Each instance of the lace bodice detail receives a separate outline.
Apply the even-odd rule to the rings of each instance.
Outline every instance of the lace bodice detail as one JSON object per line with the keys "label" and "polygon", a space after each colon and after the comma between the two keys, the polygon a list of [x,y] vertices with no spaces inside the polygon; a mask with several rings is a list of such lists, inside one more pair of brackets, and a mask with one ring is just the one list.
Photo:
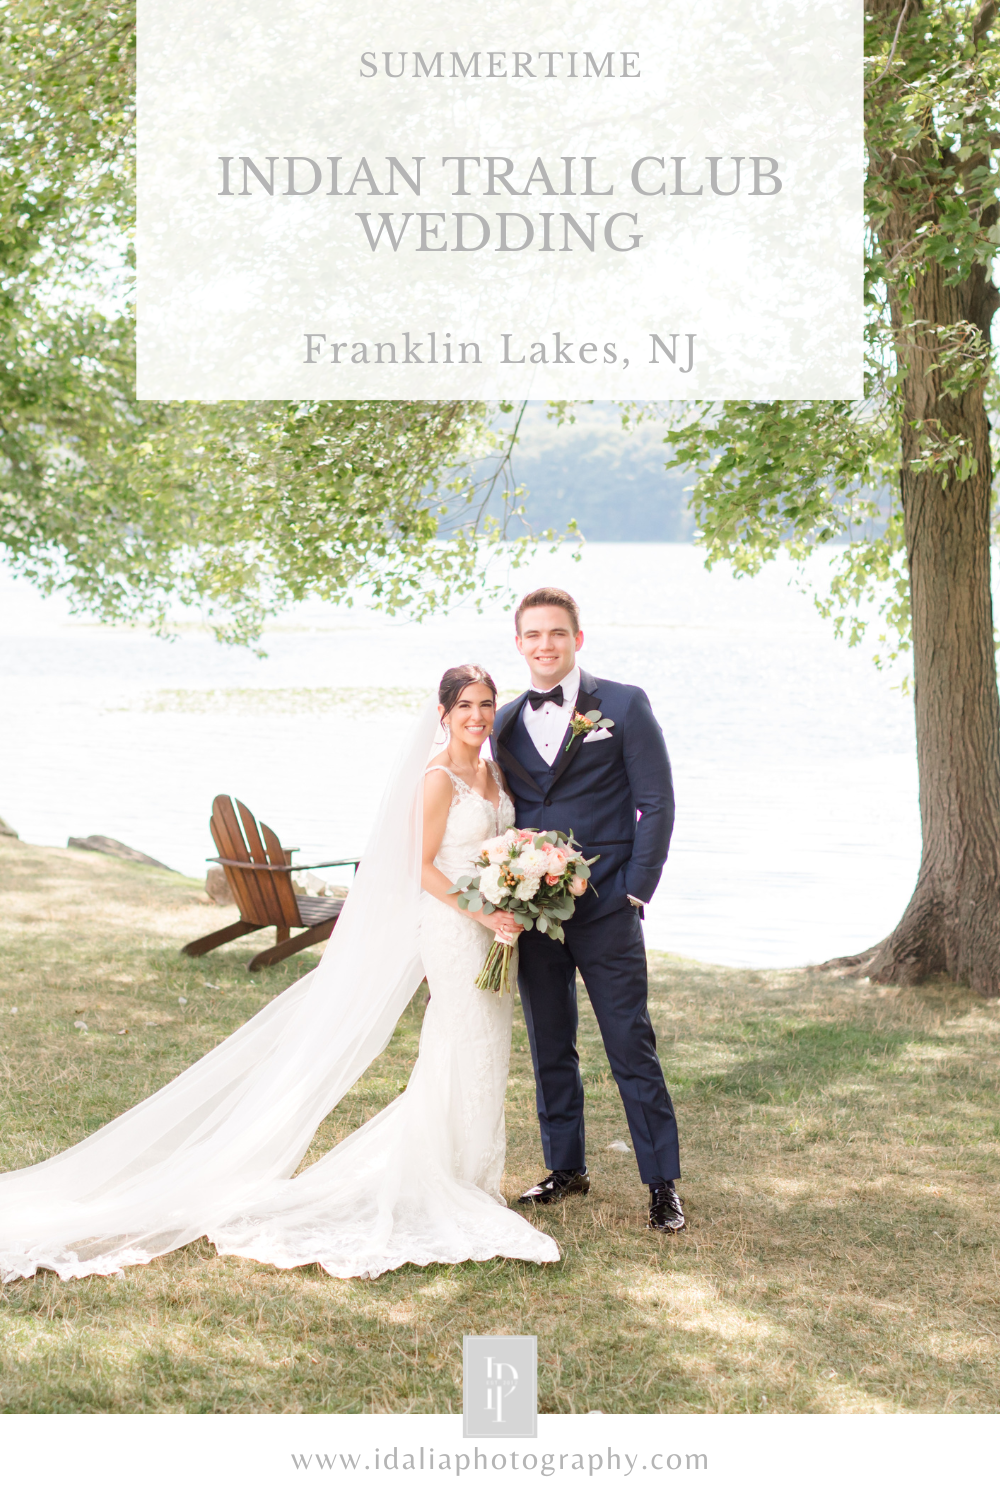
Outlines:
{"label": "lace bodice detail", "polygon": [[486,761],[499,791],[499,803],[496,808],[466,784],[459,776],[443,767],[429,767],[427,774],[446,774],[452,782],[453,793],[443,841],[433,863],[453,881],[459,875],[474,873],[476,860],[482,843],[515,825],[514,805],[504,789],[499,771],[492,761]]}

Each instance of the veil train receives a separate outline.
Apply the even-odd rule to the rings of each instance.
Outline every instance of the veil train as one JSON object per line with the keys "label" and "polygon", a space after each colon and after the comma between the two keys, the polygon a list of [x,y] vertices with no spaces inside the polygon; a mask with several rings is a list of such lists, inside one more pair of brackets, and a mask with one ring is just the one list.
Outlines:
{"label": "veil train", "polygon": [[434,699],[428,699],[396,763],[352,890],[319,965],[173,1081],[86,1139],[45,1162],[0,1176],[0,1278],[5,1282],[48,1268],[64,1279],[115,1272],[127,1265],[144,1263],[209,1233],[214,1237],[273,1200],[275,1187],[295,1173],[319,1124],[387,1044],[423,974],[418,945],[423,775],[439,723]]}

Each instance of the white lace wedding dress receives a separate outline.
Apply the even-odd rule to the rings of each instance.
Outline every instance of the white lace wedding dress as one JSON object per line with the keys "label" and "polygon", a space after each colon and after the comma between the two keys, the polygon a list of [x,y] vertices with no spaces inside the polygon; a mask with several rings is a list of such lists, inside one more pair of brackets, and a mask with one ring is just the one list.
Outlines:
{"label": "white lace wedding dress", "polygon": [[[7,1282],[48,1268],[64,1279],[119,1273],[206,1235],[221,1251],[286,1267],[317,1262],[333,1275],[372,1277],[401,1265],[511,1257],[540,1263],[560,1257],[556,1243],[506,1206],[498,1191],[505,1153],[503,1103],[509,1059],[512,997],[481,992],[473,984],[490,944],[488,931],[420,890],[423,785],[438,726],[437,704],[429,700],[403,743],[354,886],[319,964],[178,1077],[75,1146],[30,1167],[0,1175],[0,1280]],[[310,1168],[293,1177],[320,1123],[390,1041],[396,1023],[426,973],[431,994],[414,1069],[404,1093]],[[437,865],[450,877],[470,871],[480,842],[513,823],[513,805],[502,795],[499,810],[457,781]]]}
{"label": "white lace wedding dress", "polygon": [[[474,983],[493,940],[490,931],[426,893],[421,893],[420,952],[431,993],[420,1036],[419,1055],[404,1093],[294,1180],[282,1184],[250,1214],[211,1235],[221,1253],[240,1255],[284,1267],[317,1262],[334,1277],[373,1277],[404,1264],[454,1263],[502,1256],[540,1262],[559,1259],[557,1243],[508,1207],[499,1190],[506,1150],[504,1103],[510,1054],[513,996],[481,991]],[[481,843],[514,825],[514,807],[498,782],[498,809],[449,772],[432,768],[426,774],[449,775],[453,785],[452,802],[436,866],[451,879],[471,872]]]}

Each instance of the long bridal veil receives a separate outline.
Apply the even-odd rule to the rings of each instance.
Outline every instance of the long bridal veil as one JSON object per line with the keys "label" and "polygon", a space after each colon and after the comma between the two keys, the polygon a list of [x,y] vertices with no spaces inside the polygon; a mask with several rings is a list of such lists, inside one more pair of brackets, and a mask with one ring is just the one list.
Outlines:
{"label": "long bridal veil", "polygon": [[64,1279],[113,1272],[170,1251],[247,1212],[280,1180],[290,1178],[305,1154],[317,1126],[389,1042],[396,1023],[422,978],[418,931],[423,776],[439,722],[433,698],[425,706],[397,761],[352,890],[319,965],[172,1082],[74,1147],[42,1163],[0,1176],[0,1280],[9,1281],[46,1267]]}

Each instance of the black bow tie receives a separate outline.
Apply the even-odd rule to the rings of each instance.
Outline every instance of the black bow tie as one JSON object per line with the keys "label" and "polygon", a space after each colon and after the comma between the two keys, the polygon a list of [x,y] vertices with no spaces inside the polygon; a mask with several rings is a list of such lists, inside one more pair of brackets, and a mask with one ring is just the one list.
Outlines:
{"label": "black bow tie", "polygon": [[528,694],[529,703],[533,710],[538,710],[543,704],[551,702],[562,707],[564,700],[563,688],[561,684],[546,692],[530,690]]}

